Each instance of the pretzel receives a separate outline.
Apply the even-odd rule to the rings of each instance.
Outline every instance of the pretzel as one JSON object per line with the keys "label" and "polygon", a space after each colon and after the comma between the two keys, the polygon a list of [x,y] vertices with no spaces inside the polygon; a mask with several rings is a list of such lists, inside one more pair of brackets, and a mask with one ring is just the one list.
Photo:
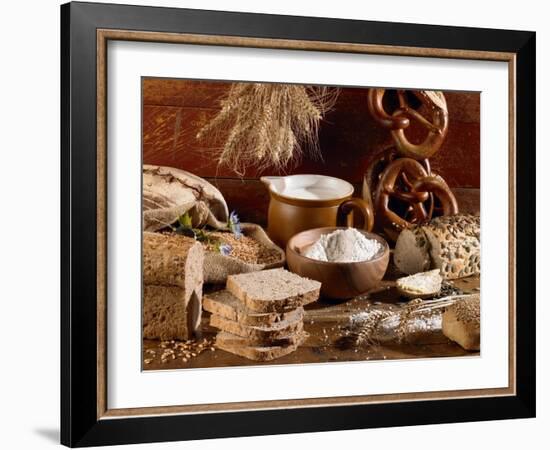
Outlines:
{"label": "pretzel", "polygon": [[[399,157],[399,155],[395,147],[390,147],[380,152],[370,161],[363,179],[362,195],[363,199],[372,199],[372,193],[374,193],[382,175],[387,166]],[[431,173],[430,164],[428,158],[422,161],[419,161],[424,167],[427,173]]]}
{"label": "pretzel", "polygon": [[[377,185],[374,200],[374,207],[377,226],[381,229],[389,239],[395,241],[402,230],[415,224],[430,220],[435,213],[446,215],[458,214],[458,207],[455,197],[446,183],[440,176],[432,174],[419,162],[411,158],[401,158],[393,161],[383,170]],[[435,202],[437,198],[441,206],[437,208]],[[399,203],[400,209],[393,203]]]}
{"label": "pretzel", "polygon": [[[401,155],[418,160],[422,160],[433,156],[440,148],[447,134],[449,118],[446,101],[442,91],[412,91],[430,113],[432,121],[427,119],[408,104],[403,90],[397,90],[399,106],[392,114],[388,114],[384,108],[383,101],[386,89],[370,89],[367,98],[368,108],[373,118],[381,125],[390,130],[396,148]],[[405,131],[410,125],[412,119],[416,121],[429,131],[425,139],[421,144],[413,144],[406,138]]]}

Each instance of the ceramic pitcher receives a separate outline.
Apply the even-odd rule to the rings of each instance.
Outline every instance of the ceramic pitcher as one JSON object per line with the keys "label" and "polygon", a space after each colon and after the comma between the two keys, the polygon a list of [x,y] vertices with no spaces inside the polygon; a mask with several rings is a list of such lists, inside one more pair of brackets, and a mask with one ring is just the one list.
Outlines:
{"label": "ceramic pitcher", "polygon": [[268,234],[271,239],[284,249],[287,241],[298,232],[314,228],[338,226],[341,221],[346,219],[348,226],[352,226],[353,220],[352,212],[356,211],[362,216],[365,230],[370,231],[373,225],[373,214],[370,205],[360,198],[352,198],[354,189],[352,185],[344,180],[333,177],[321,175],[292,175],[279,177],[271,176],[265,176],[260,179],[268,188],[270,196],[270,200],[268,212]]}

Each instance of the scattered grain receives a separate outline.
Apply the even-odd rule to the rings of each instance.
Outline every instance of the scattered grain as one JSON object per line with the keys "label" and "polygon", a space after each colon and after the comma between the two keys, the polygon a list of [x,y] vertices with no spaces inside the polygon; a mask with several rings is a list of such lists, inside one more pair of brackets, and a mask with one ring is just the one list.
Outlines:
{"label": "scattered grain", "polygon": [[[244,235],[237,239],[233,234],[225,232],[213,232],[208,234],[216,239],[218,239],[224,244],[230,245],[232,249],[229,256],[240,260],[247,263],[256,264],[271,264],[280,261],[281,257],[280,253],[275,249],[266,246],[251,237]],[[212,245],[207,245],[207,250],[215,251],[214,246]]]}

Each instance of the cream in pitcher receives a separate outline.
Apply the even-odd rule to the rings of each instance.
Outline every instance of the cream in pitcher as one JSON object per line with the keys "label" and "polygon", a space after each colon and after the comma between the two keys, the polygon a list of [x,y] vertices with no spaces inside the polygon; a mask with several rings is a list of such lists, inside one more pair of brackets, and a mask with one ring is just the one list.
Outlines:
{"label": "cream in pitcher", "polygon": [[368,204],[360,198],[352,198],[354,188],[350,183],[344,180],[330,176],[305,174],[303,175],[277,176],[267,176],[261,177],[261,181],[267,186],[270,194],[270,201],[268,213],[268,233],[271,239],[283,248],[291,237],[299,232],[313,228],[335,226],[341,217],[347,216],[350,223],[350,213],[355,209],[363,215],[365,229],[370,230],[373,224],[373,214]]}

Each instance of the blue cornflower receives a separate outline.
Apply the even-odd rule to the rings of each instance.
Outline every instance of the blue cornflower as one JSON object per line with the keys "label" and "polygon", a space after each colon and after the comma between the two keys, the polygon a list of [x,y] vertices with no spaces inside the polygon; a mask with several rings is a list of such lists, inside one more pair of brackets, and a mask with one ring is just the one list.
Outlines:
{"label": "blue cornflower", "polygon": [[225,256],[229,256],[232,251],[232,246],[228,244],[222,244],[219,246],[219,250],[221,254]]}
{"label": "blue cornflower", "polygon": [[235,211],[231,211],[228,221],[228,226],[229,230],[233,233],[236,238],[238,239],[243,235],[242,233],[240,221]]}

